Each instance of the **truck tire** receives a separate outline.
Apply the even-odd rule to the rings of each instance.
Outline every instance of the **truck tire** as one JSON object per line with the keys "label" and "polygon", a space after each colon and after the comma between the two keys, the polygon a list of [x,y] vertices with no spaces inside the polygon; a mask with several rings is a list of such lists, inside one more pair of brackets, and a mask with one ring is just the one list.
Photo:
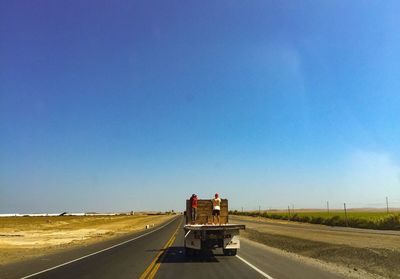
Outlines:
{"label": "truck tire", "polygon": [[237,253],[237,249],[223,249],[223,252],[225,256],[235,256]]}

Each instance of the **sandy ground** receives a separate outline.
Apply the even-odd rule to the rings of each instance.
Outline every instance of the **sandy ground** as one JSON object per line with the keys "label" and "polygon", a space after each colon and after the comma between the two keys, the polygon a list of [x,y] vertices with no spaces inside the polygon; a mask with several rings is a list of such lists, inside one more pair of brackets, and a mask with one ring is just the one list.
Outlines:
{"label": "sandy ground", "polygon": [[88,244],[127,233],[144,230],[146,225],[157,225],[173,217],[166,215],[135,215],[131,216],[74,216],[52,217],[12,217],[0,218],[0,266],[34,257],[56,252],[79,245]]}
{"label": "sandy ground", "polygon": [[400,278],[400,232],[396,231],[378,231],[347,228],[331,227],[326,226],[265,219],[256,217],[230,216],[230,222],[245,224],[246,229],[241,236],[263,244],[302,256],[333,264],[336,266],[341,266],[346,270],[351,269],[361,274],[369,273],[372,278],[380,276],[386,278]]}

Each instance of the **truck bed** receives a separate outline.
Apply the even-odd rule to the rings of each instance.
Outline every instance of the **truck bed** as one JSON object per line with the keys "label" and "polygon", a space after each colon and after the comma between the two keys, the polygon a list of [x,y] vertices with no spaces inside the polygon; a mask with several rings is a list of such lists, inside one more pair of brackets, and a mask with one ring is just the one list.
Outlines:
{"label": "truck bed", "polygon": [[203,224],[187,224],[189,225],[185,225],[184,228],[186,230],[194,230],[192,231],[201,230],[227,230],[234,229],[243,230],[245,229],[245,225],[235,224],[223,224],[219,225]]}

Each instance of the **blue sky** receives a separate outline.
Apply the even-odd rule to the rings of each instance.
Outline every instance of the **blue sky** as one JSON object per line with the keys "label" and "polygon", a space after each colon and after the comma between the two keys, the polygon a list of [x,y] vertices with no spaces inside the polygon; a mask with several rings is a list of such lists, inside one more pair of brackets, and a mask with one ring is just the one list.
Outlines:
{"label": "blue sky", "polygon": [[54,1],[0,1],[0,212],[116,211],[123,210],[182,210],[186,197],[195,192],[205,199],[217,192],[229,199],[232,208],[284,207],[292,203],[297,207],[322,207],[328,199],[334,207],[346,202],[354,206],[383,206],[387,195],[394,206],[400,206],[400,32],[400,4],[396,1],[333,1],[201,1],[91,1],[68,2]]}

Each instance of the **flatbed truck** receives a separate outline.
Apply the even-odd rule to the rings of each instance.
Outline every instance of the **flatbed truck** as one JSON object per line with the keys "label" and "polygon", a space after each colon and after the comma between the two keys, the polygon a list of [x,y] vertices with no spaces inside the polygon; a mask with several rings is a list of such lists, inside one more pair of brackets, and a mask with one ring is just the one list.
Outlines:
{"label": "flatbed truck", "polygon": [[223,254],[228,256],[232,256],[236,255],[237,251],[240,247],[240,230],[245,230],[245,225],[237,224],[230,224],[228,221],[228,199],[221,199],[220,223],[216,224],[212,224],[212,201],[211,200],[198,200],[197,217],[195,221],[191,220],[191,209],[190,200],[186,200],[186,209],[185,214],[186,224],[184,227],[184,240],[185,252],[188,257],[199,252],[218,248],[222,248]]}

